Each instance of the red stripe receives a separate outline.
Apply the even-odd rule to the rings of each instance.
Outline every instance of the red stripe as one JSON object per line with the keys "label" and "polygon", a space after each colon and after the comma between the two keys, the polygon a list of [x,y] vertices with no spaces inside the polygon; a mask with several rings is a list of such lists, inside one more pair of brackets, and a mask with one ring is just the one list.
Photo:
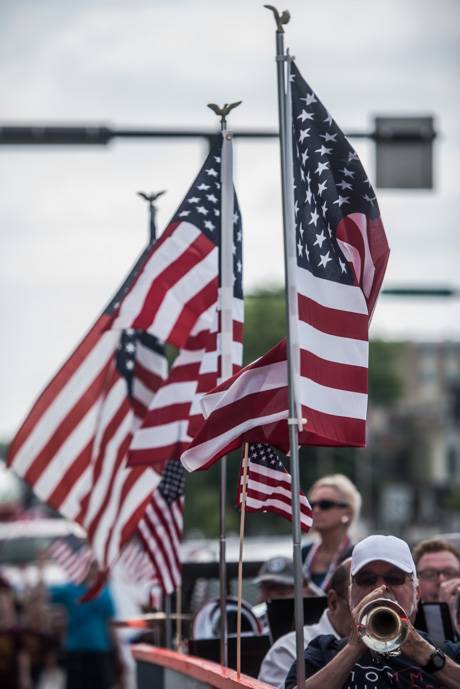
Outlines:
{"label": "red stripe", "polygon": [[322,332],[332,335],[360,340],[367,341],[368,337],[368,316],[326,307],[299,293],[298,298],[299,319],[311,325]]}
{"label": "red stripe", "polygon": [[206,285],[191,299],[185,304],[175,323],[166,339],[169,343],[178,347],[184,347],[186,343],[188,334],[202,314],[216,302],[218,282],[217,277],[214,278]]}
{"label": "red stripe", "polygon": [[26,482],[33,486],[38,480],[43,472],[53,460],[60,449],[87,414],[99,400],[107,375],[108,370],[111,362],[108,362],[93,381],[87,389],[73,406],[54,431],[46,445],[42,449],[35,457],[32,463],[23,477]]}
{"label": "red stripe", "polygon": [[75,486],[76,481],[81,477],[83,473],[90,465],[93,445],[93,438],[91,438],[85,448],[77,455],[75,459],[62,476],[60,481],[46,501],[55,509],[60,510],[61,506]]}
{"label": "red stripe", "polygon": [[209,240],[204,234],[200,232],[196,239],[190,244],[184,247],[182,252],[172,263],[168,264],[162,272],[153,280],[144,300],[141,310],[133,321],[132,327],[148,329],[153,322],[157,313],[164,301],[165,297],[174,287],[179,280],[180,280],[216,248],[216,245]]}
{"label": "red stripe", "polygon": [[233,341],[236,342],[241,343],[243,342],[244,332],[244,325],[241,321],[233,320]]}
{"label": "red stripe", "polygon": [[45,412],[92,350],[110,321],[111,317],[106,314],[102,314],[101,316],[74,351],[70,357],[41,394],[29,413],[10,445],[8,450],[7,463],[10,467],[13,464],[15,456],[29,436]]}
{"label": "red stripe", "polygon": [[300,350],[300,368],[301,376],[329,388],[367,394],[368,388],[368,369],[363,367],[337,363],[319,357],[305,350]]}
{"label": "red stripe", "polygon": [[303,406],[302,407],[302,414],[308,421],[304,431],[299,435],[302,444],[314,445],[337,446],[364,447],[366,438],[366,424],[364,420],[341,417],[331,415]]}
{"label": "red stripe", "polygon": [[164,381],[164,379],[158,372],[148,369],[144,366],[137,360],[135,366],[135,371],[134,376],[139,380],[152,392],[152,396],[155,391],[157,391]]}

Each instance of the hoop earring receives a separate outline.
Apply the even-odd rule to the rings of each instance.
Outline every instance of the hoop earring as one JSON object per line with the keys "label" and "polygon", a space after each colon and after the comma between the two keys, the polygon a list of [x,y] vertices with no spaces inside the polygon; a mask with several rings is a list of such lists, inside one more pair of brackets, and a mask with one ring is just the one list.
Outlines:
{"label": "hoop earring", "polygon": [[343,515],[341,518],[341,523],[346,524],[348,524],[350,520],[348,516]]}

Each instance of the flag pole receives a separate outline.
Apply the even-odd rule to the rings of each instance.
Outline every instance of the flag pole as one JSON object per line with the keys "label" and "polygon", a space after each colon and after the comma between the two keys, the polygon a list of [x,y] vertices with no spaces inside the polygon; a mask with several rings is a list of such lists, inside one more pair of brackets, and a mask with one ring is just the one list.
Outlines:
{"label": "flag pole", "polygon": [[289,412],[289,437],[292,483],[292,523],[294,576],[295,580],[294,599],[296,646],[296,668],[297,686],[302,687],[305,681],[304,662],[303,621],[303,579],[301,549],[299,452],[298,439],[299,430],[306,421],[302,419],[297,407],[298,401],[296,390],[299,353],[295,323],[297,307],[297,295],[295,287],[295,271],[293,265],[295,258],[295,225],[293,187],[292,150],[292,115],[290,111],[290,82],[286,75],[291,57],[285,52],[284,39],[284,25],[290,21],[289,11],[283,11],[280,15],[276,8],[270,5],[264,5],[273,12],[276,25],[276,50],[279,126],[281,168],[284,247],[285,281],[287,309],[288,343],[287,352],[288,368]]}
{"label": "flag pole", "polygon": [[155,203],[156,199],[160,196],[164,194],[166,190],[161,191],[148,193],[140,191],[137,192],[137,195],[144,199],[148,203],[149,211],[149,235],[150,237],[149,242],[152,243],[156,240],[156,215],[157,209]]}
{"label": "flag pole", "polygon": [[[231,110],[238,106],[241,101],[221,106],[211,103],[207,105],[220,119],[222,138],[221,185],[222,192],[221,221],[220,282],[220,341],[221,373],[220,382],[228,378],[233,374],[232,355],[232,339],[233,317],[232,311],[233,291],[233,216],[234,208],[232,134],[227,128],[227,116]],[[228,638],[226,604],[227,593],[225,512],[226,506],[227,456],[223,456],[220,463],[219,524],[219,569],[220,591],[220,661],[223,666],[228,666]]]}
{"label": "flag pole", "polygon": [[244,443],[242,487],[240,511],[240,531],[239,554],[238,571],[237,594],[237,650],[236,662],[237,678],[239,681],[241,670],[241,618],[242,596],[242,589],[243,551],[245,523],[247,488],[248,462],[249,443]]}
{"label": "flag pole", "polygon": [[182,590],[180,586],[176,587],[176,651],[181,652],[182,642]]}

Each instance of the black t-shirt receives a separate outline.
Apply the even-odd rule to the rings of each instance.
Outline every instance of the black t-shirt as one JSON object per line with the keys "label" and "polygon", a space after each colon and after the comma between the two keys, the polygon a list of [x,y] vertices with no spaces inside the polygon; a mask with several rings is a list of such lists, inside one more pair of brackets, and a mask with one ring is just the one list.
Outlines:
{"label": "black t-shirt", "polygon": [[[366,651],[354,665],[348,678],[343,685],[342,689],[443,689],[443,685],[437,681],[436,676],[427,674],[421,667],[401,655],[397,656],[373,656],[370,651]],[[305,651],[305,678],[310,677],[320,670],[335,657],[340,649],[344,647],[346,641],[338,640],[333,635],[321,635],[312,640]],[[456,662],[460,664],[460,643],[444,642],[441,649]],[[292,689],[297,685],[296,664],[294,662],[287,676],[284,689]],[[426,634],[418,632],[434,646],[435,645]]]}

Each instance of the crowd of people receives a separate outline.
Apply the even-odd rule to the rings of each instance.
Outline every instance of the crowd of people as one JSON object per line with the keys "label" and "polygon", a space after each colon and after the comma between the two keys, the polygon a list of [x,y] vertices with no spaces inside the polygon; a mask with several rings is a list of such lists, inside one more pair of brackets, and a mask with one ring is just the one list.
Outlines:
{"label": "crowd of people", "polygon": [[[393,535],[371,535],[354,544],[349,533],[360,512],[361,498],[354,484],[342,474],[322,478],[313,485],[309,493],[316,539],[302,548],[304,597],[321,598],[324,610],[317,620],[304,626],[305,689],[383,689],[390,686],[406,689],[460,689],[460,552],[449,542],[439,537],[431,538],[416,544],[411,551],[407,543]],[[115,614],[114,602],[107,586],[92,601],[81,603],[82,596],[93,586],[97,570],[93,563],[81,585],[71,582],[46,588],[42,583],[19,596],[10,582],[0,577],[0,688],[5,689],[112,689],[123,686],[123,665],[111,622]],[[380,598],[397,603],[404,619],[405,633],[396,655],[383,655],[368,647],[362,637],[362,611],[369,603]],[[265,561],[254,581],[259,591],[259,603],[252,609],[262,633],[271,635],[267,606],[270,600],[292,598],[294,591],[294,571],[291,559],[279,556]],[[260,667],[259,679],[274,687],[293,689],[297,684],[295,631],[274,640]],[[451,626],[451,640],[434,637],[417,628],[415,618],[420,604],[443,604]]]}
{"label": "crowd of people", "polygon": [[[418,543],[411,552],[406,542],[392,535],[372,535],[353,545],[349,536],[350,526],[359,514],[361,500],[358,491],[345,476],[335,475],[322,478],[312,486],[309,497],[313,513],[313,524],[319,539],[303,549],[304,590],[311,595],[327,595],[327,606],[318,622],[304,626],[305,668],[305,689],[377,689],[395,687],[414,689],[460,689],[460,551],[443,538],[431,538]],[[396,602],[402,608],[406,632],[396,653],[388,655],[371,650],[362,639],[362,611],[369,603],[381,598]],[[262,662],[258,678],[274,687],[294,689],[297,685],[296,648],[295,631],[276,639]],[[452,632],[452,640],[431,637],[414,626],[419,603],[446,604]]]}

